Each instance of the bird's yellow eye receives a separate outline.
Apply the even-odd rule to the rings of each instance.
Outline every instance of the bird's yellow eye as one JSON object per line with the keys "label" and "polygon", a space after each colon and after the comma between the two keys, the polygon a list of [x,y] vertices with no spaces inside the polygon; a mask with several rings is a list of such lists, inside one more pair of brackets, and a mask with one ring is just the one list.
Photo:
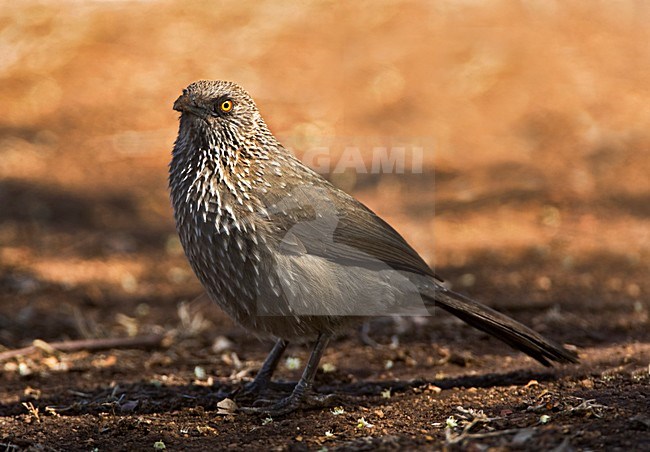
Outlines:
{"label": "bird's yellow eye", "polygon": [[219,105],[221,111],[226,113],[231,111],[233,107],[234,103],[230,100],[226,100],[222,102],[221,101],[220,107]]}

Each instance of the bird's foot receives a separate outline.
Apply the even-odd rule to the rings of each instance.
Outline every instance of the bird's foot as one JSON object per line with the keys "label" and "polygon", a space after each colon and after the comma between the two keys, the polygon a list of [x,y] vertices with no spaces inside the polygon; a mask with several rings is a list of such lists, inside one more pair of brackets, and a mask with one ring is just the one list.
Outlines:
{"label": "bird's foot", "polygon": [[239,407],[238,410],[247,414],[260,414],[278,417],[288,414],[300,408],[306,408],[317,409],[332,406],[338,401],[338,396],[334,394],[329,394],[323,395],[310,392],[300,394],[294,393],[278,401],[273,401],[266,399],[258,399],[252,407]]}
{"label": "bird's foot", "polygon": [[269,382],[266,380],[262,381],[257,379],[252,380],[244,385],[239,387],[231,392],[230,398],[234,399],[241,398],[248,398],[252,396],[258,396],[264,392],[267,388]]}
{"label": "bird's foot", "polygon": [[290,392],[294,390],[297,383],[295,382],[277,382],[269,380],[262,380],[256,379],[229,392],[227,397],[234,399],[259,399],[259,396],[268,390]]}

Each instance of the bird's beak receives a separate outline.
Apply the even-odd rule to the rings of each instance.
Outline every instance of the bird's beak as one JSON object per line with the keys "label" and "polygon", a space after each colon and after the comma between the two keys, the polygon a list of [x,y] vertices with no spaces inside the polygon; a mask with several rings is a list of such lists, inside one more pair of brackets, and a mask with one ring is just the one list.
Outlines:
{"label": "bird's beak", "polygon": [[189,104],[188,106],[189,100],[187,94],[183,94],[175,101],[173,105],[173,109],[177,111],[182,112],[188,109]]}
{"label": "bird's beak", "polygon": [[196,105],[193,98],[186,93],[184,93],[174,102],[173,109],[182,113],[188,113],[198,117],[205,120],[208,116],[208,113],[202,108]]}

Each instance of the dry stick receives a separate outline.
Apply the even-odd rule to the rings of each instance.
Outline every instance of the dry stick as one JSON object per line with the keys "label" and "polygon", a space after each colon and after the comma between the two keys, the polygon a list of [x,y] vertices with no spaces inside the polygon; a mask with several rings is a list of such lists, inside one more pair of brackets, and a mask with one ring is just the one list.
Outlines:
{"label": "dry stick", "polygon": [[56,342],[50,343],[40,340],[35,340],[31,346],[18,349],[10,350],[0,353],[0,362],[5,360],[30,354],[40,350],[44,350],[50,353],[55,352],[71,352],[85,350],[102,350],[116,348],[157,347],[161,345],[164,336],[159,334],[140,336],[124,338],[110,338],[90,339]]}
{"label": "dry stick", "polygon": [[523,428],[515,428],[511,429],[499,430],[489,432],[479,433],[468,433],[465,431],[455,437],[447,438],[447,444],[456,444],[462,441],[469,439],[481,439],[513,434],[528,430],[534,431],[534,429],[530,427],[525,427]]}

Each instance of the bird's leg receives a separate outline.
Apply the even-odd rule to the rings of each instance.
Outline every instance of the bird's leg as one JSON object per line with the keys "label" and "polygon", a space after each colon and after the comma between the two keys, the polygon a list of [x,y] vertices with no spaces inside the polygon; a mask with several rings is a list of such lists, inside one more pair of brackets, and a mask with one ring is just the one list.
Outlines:
{"label": "bird's leg", "polygon": [[282,339],[278,339],[256,375],[253,381],[246,384],[241,391],[238,391],[233,394],[233,397],[238,397],[252,395],[257,395],[263,392],[269,385],[272,375],[276,369],[282,355],[288,346],[288,342]]}
{"label": "bird's leg", "polygon": [[314,378],[318,368],[319,363],[330,338],[329,335],[321,333],[317,339],[307,364],[299,381],[290,395],[274,404],[266,407],[244,407],[239,410],[248,413],[261,413],[271,415],[280,416],[291,412],[295,410],[308,398],[315,402],[322,404],[323,400],[312,394],[308,394],[311,390]]}

